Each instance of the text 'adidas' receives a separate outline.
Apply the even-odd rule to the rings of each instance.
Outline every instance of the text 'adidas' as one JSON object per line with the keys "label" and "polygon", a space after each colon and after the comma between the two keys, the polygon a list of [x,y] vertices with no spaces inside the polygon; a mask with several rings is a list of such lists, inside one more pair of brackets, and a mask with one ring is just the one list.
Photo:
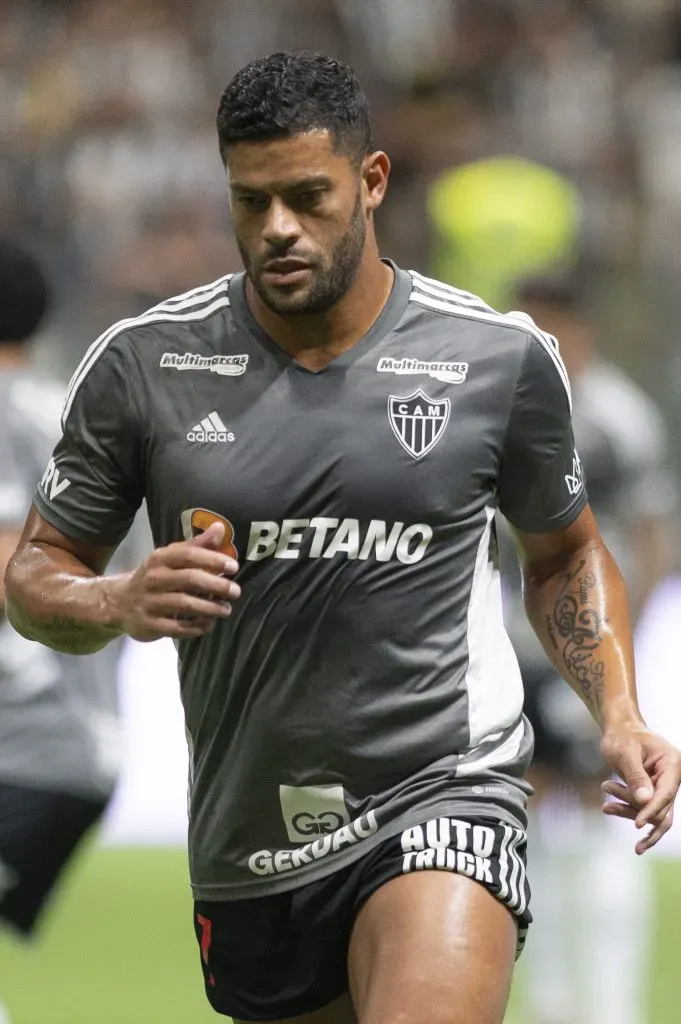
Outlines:
{"label": "text 'adidas'", "polygon": [[214,411],[194,426],[186,435],[188,441],[196,443],[219,442],[225,443],[234,441],[235,437],[233,433],[227,429],[217,412]]}

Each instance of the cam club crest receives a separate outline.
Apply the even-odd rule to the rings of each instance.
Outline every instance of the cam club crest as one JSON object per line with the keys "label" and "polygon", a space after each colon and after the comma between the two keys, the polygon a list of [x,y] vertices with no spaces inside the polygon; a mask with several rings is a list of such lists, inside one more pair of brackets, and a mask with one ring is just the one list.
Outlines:
{"label": "cam club crest", "polygon": [[419,459],[433,449],[444,433],[450,414],[450,400],[446,398],[437,400],[431,398],[419,388],[406,397],[390,395],[388,399],[388,412],[390,424],[399,443],[412,458]]}

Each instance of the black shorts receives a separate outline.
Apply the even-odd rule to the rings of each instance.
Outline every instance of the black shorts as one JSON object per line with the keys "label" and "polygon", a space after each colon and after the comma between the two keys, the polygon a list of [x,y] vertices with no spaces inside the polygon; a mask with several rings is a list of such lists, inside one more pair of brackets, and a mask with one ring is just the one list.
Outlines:
{"label": "black shorts", "polygon": [[531,918],[525,856],[526,837],[523,831],[484,817],[472,819],[440,818],[386,840],[363,858],[321,880],[277,895],[228,901],[195,901],[194,924],[199,945],[207,999],[218,1013],[248,1021],[272,1021],[308,1013],[325,1006],[348,990],[346,957],[353,924],[362,905],[382,884],[407,872],[434,869],[462,873],[479,881],[515,914],[518,922],[518,954],[522,948]]}
{"label": "black shorts", "polygon": [[550,666],[529,668],[521,665],[525,693],[524,712],[532,724],[535,739],[534,748],[534,763],[554,768],[563,776],[590,779],[601,777],[606,770],[600,751],[600,731],[581,700]]}
{"label": "black shorts", "polygon": [[107,801],[0,782],[0,918],[26,937],[31,936],[41,912],[59,876],[81,838],[101,816]]}

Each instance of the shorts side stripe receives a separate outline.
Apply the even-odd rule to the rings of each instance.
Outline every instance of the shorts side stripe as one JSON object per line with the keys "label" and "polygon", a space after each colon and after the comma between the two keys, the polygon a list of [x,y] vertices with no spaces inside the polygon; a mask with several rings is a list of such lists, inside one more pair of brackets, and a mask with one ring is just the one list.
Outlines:
{"label": "shorts side stripe", "polygon": [[509,845],[509,856],[512,863],[512,868],[510,884],[511,897],[508,904],[510,909],[515,911],[521,901],[521,896],[520,883],[522,871],[522,865],[521,860],[516,851],[518,844],[523,837],[523,833],[517,829],[513,829],[514,834]]}
{"label": "shorts side stripe", "polygon": [[499,881],[500,887],[499,896],[504,902],[507,898],[509,893],[508,874],[508,850],[509,842],[512,837],[513,831],[511,827],[507,825],[503,825],[504,836],[501,841],[499,855]]}
{"label": "shorts side stripe", "polygon": [[514,854],[518,861],[519,867],[518,889],[519,897],[519,902],[515,912],[522,914],[526,910],[528,902],[528,889],[526,868],[523,857],[517,851],[517,846],[521,843],[524,837],[521,832],[519,842],[514,849]]}

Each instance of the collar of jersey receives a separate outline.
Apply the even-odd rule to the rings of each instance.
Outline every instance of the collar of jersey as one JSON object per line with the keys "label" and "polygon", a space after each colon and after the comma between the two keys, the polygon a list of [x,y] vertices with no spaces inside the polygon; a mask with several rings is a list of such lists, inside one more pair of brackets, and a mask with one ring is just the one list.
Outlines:
{"label": "collar of jersey", "polygon": [[230,307],[235,320],[239,327],[246,330],[284,366],[291,365],[296,369],[313,376],[317,376],[337,367],[348,366],[362,356],[367,350],[387,337],[399,322],[407,308],[412,287],[412,281],[410,275],[396,266],[391,260],[383,259],[394,271],[394,280],[390,294],[379,316],[363,337],[353,346],[331,361],[328,365],[317,371],[311,370],[301,364],[292,356],[279,346],[260,326],[249,308],[245,295],[245,272],[237,273],[231,280],[229,286]]}

